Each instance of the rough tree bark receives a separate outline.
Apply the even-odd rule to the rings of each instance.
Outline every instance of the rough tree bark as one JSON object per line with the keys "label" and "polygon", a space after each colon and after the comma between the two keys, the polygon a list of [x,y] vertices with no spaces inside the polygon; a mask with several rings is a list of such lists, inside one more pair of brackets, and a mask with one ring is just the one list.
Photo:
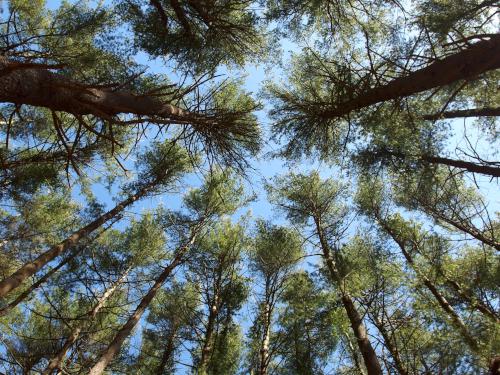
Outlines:
{"label": "rough tree bark", "polygon": [[22,63],[0,56],[0,102],[7,102],[20,105],[24,104],[48,108],[54,111],[61,111],[77,115],[86,115],[90,114],[100,117],[108,118],[122,113],[173,120],[181,123],[203,121],[204,117],[190,113],[170,104],[164,102],[154,95],[141,95],[125,90],[118,90],[111,88],[94,87],[73,81],[42,66],[35,68],[25,68]]}
{"label": "rough tree bark", "polygon": [[408,96],[434,88],[447,85],[460,80],[473,78],[485,72],[500,68],[500,34],[490,36],[490,40],[484,40],[474,44],[456,53],[434,61],[428,66],[391,81],[384,85],[367,90],[358,96],[338,104],[334,107],[324,111],[321,116],[328,118],[340,117],[348,114],[352,111],[367,107],[377,103]]}
{"label": "rough tree bark", "polygon": [[263,323],[264,321],[263,330],[263,336],[261,342],[261,346],[259,352],[260,359],[259,360],[259,364],[258,375],[265,375],[268,373],[269,359],[270,337],[271,315],[271,303],[267,299],[266,295],[266,300],[263,312]]}

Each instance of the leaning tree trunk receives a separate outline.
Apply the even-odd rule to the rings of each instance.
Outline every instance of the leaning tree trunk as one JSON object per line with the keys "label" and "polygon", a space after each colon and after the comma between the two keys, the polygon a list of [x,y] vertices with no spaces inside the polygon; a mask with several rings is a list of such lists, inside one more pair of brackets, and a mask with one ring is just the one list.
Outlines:
{"label": "leaning tree trunk", "polygon": [[15,300],[11,302],[6,306],[0,309],[0,317],[5,315],[19,304],[25,300],[30,294],[42,284],[44,283],[53,275],[73,258],[77,255],[72,253],[71,255],[62,260],[61,262],[49,271],[35,282],[27,289],[18,296]]}
{"label": "leaning tree trunk", "polygon": [[151,191],[159,180],[157,179],[152,182],[114,207],[114,208],[102,215],[84,227],[76,231],[67,238],[40,255],[34,260],[25,264],[10,276],[0,282],[0,298],[4,297],[23,283],[27,279],[55,258],[80,242],[80,241],[88,236],[106,222],[116,217],[127,207]]}
{"label": "leaning tree trunk", "polygon": [[443,119],[465,118],[474,117],[493,117],[500,116],[500,107],[485,107],[483,108],[476,108],[460,110],[445,111],[437,113],[429,114],[422,116],[423,119],[433,121]]}
{"label": "leaning tree trunk", "polygon": [[496,167],[492,165],[481,164],[448,158],[424,154],[416,155],[406,155],[400,152],[396,152],[385,149],[374,153],[376,155],[394,157],[405,160],[409,158],[419,160],[431,164],[437,164],[455,168],[463,169],[472,173],[477,173],[493,177],[500,177],[500,167]]}
{"label": "leaning tree trunk", "polygon": [[358,347],[361,353],[369,375],[382,375],[382,370],[379,361],[368,337],[367,330],[351,296],[346,292],[342,286],[342,280],[335,263],[331,256],[330,248],[326,240],[319,218],[314,218],[317,234],[319,238],[324,258],[332,280],[336,283],[341,293],[341,300],[351,325],[352,329],[357,341]]}
{"label": "leaning tree trunk", "polygon": [[493,321],[493,322],[500,325],[500,318],[496,312],[491,309],[485,304],[480,300],[471,296],[463,290],[463,289],[456,281],[451,279],[442,271],[441,274],[449,286],[456,291],[456,293],[470,305],[470,307],[482,313],[486,317]]}
{"label": "leaning tree trunk", "polygon": [[433,296],[441,308],[448,316],[461,333],[466,342],[472,350],[473,352],[477,353],[479,349],[478,343],[470,333],[464,322],[431,280],[426,276],[422,274],[416,265],[411,255],[407,250],[405,245],[391,228],[383,221],[379,219],[379,223],[398,245],[409,266],[414,270],[419,280],[423,283]]}
{"label": "leaning tree trunk", "polygon": [[[466,292],[460,284],[456,281],[448,276],[446,272],[441,266],[437,266],[437,271],[444,280],[448,286],[452,289],[469,305],[471,309],[475,309],[481,313],[487,318],[498,324],[500,323],[500,318],[498,314],[479,299],[476,297]],[[419,251],[419,255],[420,254],[430,261],[430,259],[423,253]]]}
{"label": "leaning tree trunk", "polygon": [[500,242],[496,240],[496,238],[487,236],[481,231],[475,227],[453,219],[447,216],[443,213],[438,210],[433,206],[427,204],[420,199],[418,202],[426,213],[438,220],[450,225],[461,231],[470,235],[479,241],[494,248],[500,252]]}
{"label": "leaning tree trunk", "polygon": [[193,231],[187,244],[179,248],[173,260],[162,272],[157,278],[152,286],[136,308],[134,312],[127,321],[116,334],[113,340],[108,346],[96,363],[90,370],[89,375],[100,375],[119,352],[125,340],[130,334],[141,318],[143,314],[163,284],[177,266],[182,263],[184,255],[195,240],[203,222],[200,222]]}
{"label": "leaning tree trunk", "polygon": [[87,313],[87,319],[83,322],[75,327],[66,340],[60,351],[53,357],[49,360],[49,364],[43,372],[42,375],[49,375],[56,369],[60,369],[62,363],[68,351],[77,340],[87,321],[90,321],[96,317],[99,312],[104,306],[107,300],[111,297],[114,292],[123,282],[130,271],[129,267],[116,282],[107,290],[105,292],[94,307]]}
{"label": "leaning tree trunk", "polygon": [[177,326],[174,325],[169,335],[168,334],[167,342],[165,348],[163,352],[161,361],[156,370],[156,375],[163,375],[169,363],[173,363],[174,354],[175,348],[175,337],[177,333]]}
{"label": "leaning tree trunk", "polygon": [[373,322],[381,334],[384,341],[385,345],[389,351],[394,361],[394,366],[400,375],[409,375],[408,371],[404,365],[398,350],[397,346],[393,340],[393,339],[385,327],[383,323],[377,316],[373,316]]}
{"label": "leaning tree trunk", "polygon": [[395,79],[384,85],[367,90],[358,96],[346,101],[339,103],[332,108],[324,111],[321,116],[328,118],[345,116],[353,111],[370,106],[377,103],[408,96],[434,88],[447,85],[460,80],[470,79],[488,71],[500,68],[500,34],[491,35],[489,40],[483,40],[468,47],[461,51],[433,62],[426,67],[410,73],[402,77]]}

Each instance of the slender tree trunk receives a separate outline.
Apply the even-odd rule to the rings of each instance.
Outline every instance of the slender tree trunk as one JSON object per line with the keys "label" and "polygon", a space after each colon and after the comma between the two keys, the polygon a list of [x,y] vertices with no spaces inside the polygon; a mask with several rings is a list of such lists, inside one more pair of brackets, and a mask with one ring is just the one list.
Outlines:
{"label": "slender tree trunk", "polygon": [[409,266],[414,270],[419,280],[424,284],[434,297],[440,307],[448,316],[454,324],[460,331],[464,339],[472,350],[477,353],[479,349],[478,343],[470,333],[465,324],[447,300],[439,291],[432,281],[424,275],[423,275],[415,264],[412,256],[406,249],[404,243],[400,240],[395,232],[384,222],[379,219],[380,223],[385,230],[394,240],[398,245]]}
{"label": "slender tree trunk", "polygon": [[94,366],[90,370],[89,375],[101,375],[107,366],[119,352],[125,340],[130,334],[141,318],[143,314],[163,284],[177,266],[182,263],[184,255],[195,240],[199,230],[201,229],[202,221],[194,230],[191,235],[191,237],[187,244],[179,248],[173,260],[162,272],[155,281],[154,285],[150,288],[126,323],[121,328],[117,333],[112,341],[100,357]]}
{"label": "slender tree trunk", "polygon": [[49,361],[48,365],[42,374],[47,375],[51,374],[56,369],[60,369],[62,363],[68,351],[77,340],[87,321],[90,321],[95,318],[106,302],[112,295],[117,288],[121,285],[130,271],[129,267],[116,282],[107,290],[105,292],[94,307],[87,313],[87,319],[86,319],[74,328],[70,335],[69,335],[60,351],[53,357]]}
{"label": "slender tree trunk", "polygon": [[270,304],[266,296],[266,300],[263,313],[263,320],[264,324],[263,329],[263,335],[259,354],[260,358],[259,363],[259,370],[258,375],[266,375],[268,371],[269,359],[270,336],[271,316],[271,309]]}
{"label": "slender tree trunk", "polygon": [[463,289],[456,281],[449,278],[442,272],[440,272],[449,286],[456,291],[457,294],[469,304],[473,308],[480,312],[485,316],[490,319],[495,323],[500,324],[500,319],[497,313],[493,311],[481,301],[471,296],[463,290]]}
{"label": "slender tree trunk", "polygon": [[474,227],[452,219],[446,216],[442,213],[437,210],[434,206],[431,206],[419,200],[419,202],[425,211],[429,214],[435,218],[444,222],[452,226],[461,231],[470,235],[481,242],[494,248],[500,252],[500,243],[494,238],[490,238],[484,235],[484,233]]}
{"label": "slender tree trunk", "polygon": [[500,67],[500,34],[491,36],[489,40],[480,41],[454,54],[433,62],[426,67],[410,73],[402,77],[395,79],[384,85],[367,90],[358,96],[343,102],[328,110],[324,111],[321,115],[328,118],[344,116],[352,111],[367,107],[377,103],[408,96],[434,88],[447,85],[460,80],[470,79],[483,73]]}
{"label": "slender tree trunk", "polygon": [[466,118],[473,117],[493,117],[500,116],[500,107],[486,107],[484,108],[477,108],[461,110],[447,111],[422,116],[423,119],[432,121],[442,119]]}
{"label": "slender tree trunk", "polygon": [[359,349],[355,349],[349,336],[347,332],[343,332],[343,334],[347,343],[348,348],[352,355],[354,364],[356,368],[360,374],[365,375],[366,373],[365,369],[364,369],[360,363],[358,355]]}
{"label": "slender tree trunk", "polygon": [[86,237],[108,221],[116,217],[127,207],[145,195],[153,189],[158,181],[156,180],[138,191],[137,193],[130,196],[112,209],[99,217],[84,227],[76,231],[67,238],[40,255],[33,261],[27,263],[20,268],[10,276],[0,282],[0,298],[4,297],[23,283],[28,278],[34,274],[44,266],[55,258],[80,242],[80,240]]}
{"label": "slender tree trunk", "polygon": [[175,327],[172,327],[172,332],[169,334],[165,348],[165,349],[162,355],[162,359],[156,371],[156,375],[163,375],[166,368],[168,364],[173,362],[173,359],[175,347],[175,338],[177,331],[177,327],[173,326]]}
{"label": "slender tree trunk", "polygon": [[459,160],[442,157],[423,154],[419,155],[405,155],[405,154],[384,149],[380,151],[375,153],[377,155],[394,157],[402,159],[410,158],[414,158],[431,164],[438,164],[456,168],[464,169],[472,173],[477,173],[494,177],[500,177],[500,167],[496,167],[491,165],[481,164]]}
{"label": "slender tree trunk", "polygon": [[23,301],[36,289],[42,284],[46,282],[49,278],[70,261],[77,254],[71,254],[71,255],[62,260],[61,262],[49,271],[35,282],[27,289],[16,298],[16,299],[0,310],[0,317],[5,315]]}
{"label": "slender tree trunk", "polygon": [[331,257],[331,251],[324,235],[320,220],[319,218],[314,218],[317,234],[319,238],[324,258],[333,281],[336,282],[338,287],[341,292],[341,300],[347,315],[351,324],[351,327],[356,338],[358,347],[361,353],[369,375],[382,375],[382,369],[378,359],[368,337],[367,331],[362,319],[351,297],[344,289],[342,285],[342,279],[338,271],[335,263]]}
{"label": "slender tree trunk", "polygon": [[[472,296],[463,289],[458,282],[450,278],[442,267],[437,266],[437,270],[440,276],[445,280],[446,284],[450,286],[471,308],[476,310],[480,312],[485,316],[490,319],[497,324],[500,323],[500,319],[497,313],[491,309],[479,299]],[[419,251],[419,253],[423,256],[429,261],[431,261],[426,255]]]}
{"label": "slender tree trunk", "polygon": [[394,361],[394,365],[396,369],[400,375],[408,375],[409,373],[404,365],[399,353],[397,346],[389,333],[386,329],[383,323],[377,316],[373,316],[373,322],[381,334],[383,338],[385,345],[389,351]]}
{"label": "slender tree trunk", "polygon": [[200,361],[198,373],[200,375],[206,375],[209,361],[213,346],[213,335],[215,326],[215,322],[218,314],[218,310],[217,301],[219,297],[215,296],[213,306],[211,306],[208,318],[207,326],[204,340],[201,352],[201,356]]}

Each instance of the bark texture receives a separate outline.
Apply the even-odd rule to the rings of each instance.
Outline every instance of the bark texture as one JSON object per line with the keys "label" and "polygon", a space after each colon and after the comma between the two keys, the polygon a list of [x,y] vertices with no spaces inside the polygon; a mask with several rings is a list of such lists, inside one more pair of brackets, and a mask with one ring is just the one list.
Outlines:
{"label": "bark texture", "polygon": [[338,104],[333,108],[323,112],[322,116],[327,118],[340,117],[348,114],[352,111],[367,107],[382,102],[408,96],[431,89],[453,83],[460,80],[470,79],[488,71],[500,68],[500,34],[490,36],[490,40],[484,40],[474,44],[456,53],[435,61],[426,67],[410,73],[402,77],[395,79],[384,85],[367,90],[358,96]]}
{"label": "bark texture", "polygon": [[100,117],[109,117],[124,113],[142,116],[181,120],[195,116],[179,108],[164,102],[155,96],[139,95],[127,90],[119,90],[108,88],[93,87],[72,81],[60,74],[54,73],[44,67],[32,68],[24,68],[22,63],[0,56],[0,102],[8,102],[20,105],[24,104],[48,108],[54,111],[62,111],[77,115],[86,115],[90,114]]}

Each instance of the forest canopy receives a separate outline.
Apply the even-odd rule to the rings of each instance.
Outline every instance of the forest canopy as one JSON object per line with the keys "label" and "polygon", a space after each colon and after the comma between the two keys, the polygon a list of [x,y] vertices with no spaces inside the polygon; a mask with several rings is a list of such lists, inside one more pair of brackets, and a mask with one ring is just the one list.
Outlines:
{"label": "forest canopy", "polygon": [[381,375],[479,374],[500,375],[500,165],[499,156],[500,76],[500,9],[494,0],[7,0],[0,3],[0,374]]}

